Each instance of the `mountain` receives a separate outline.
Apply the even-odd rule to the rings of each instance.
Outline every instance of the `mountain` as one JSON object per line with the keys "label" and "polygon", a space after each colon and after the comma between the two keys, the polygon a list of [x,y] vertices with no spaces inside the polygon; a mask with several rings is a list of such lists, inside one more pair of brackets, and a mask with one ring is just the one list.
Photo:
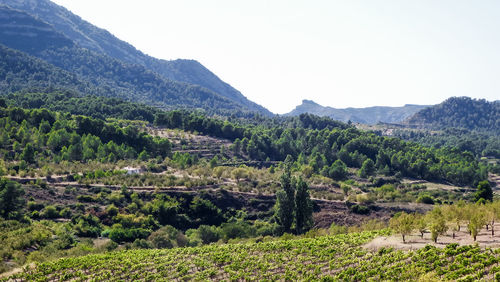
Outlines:
{"label": "mountain", "polygon": [[[9,74],[9,79],[15,79],[15,84],[4,80],[5,84],[1,89],[5,91],[11,89],[18,90],[35,86],[39,87],[50,86],[67,88],[88,94],[122,98],[145,103],[167,109],[178,108],[198,108],[203,109],[210,113],[225,114],[239,113],[244,114],[255,111],[236,101],[227,98],[201,86],[166,79],[140,65],[125,63],[112,57],[83,48],[56,30],[50,25],[22,11],[12,9],[6,6],[0,6],[0,44],[5,44],[7,48],[2,48],[3,52],[11,58],[16,57],[23,57],[16,69],[10,69],[9,65],[3,64],[3,71]],[[12,52],[12,48],[25,52],[28,56],[23,56]],[[36,61],[36,65],[44,66],[32,70],[30,61]],[[50,83],[37,78],[46,76],[52,77]],[[35,60],[34,56],[53,66],[52,67]],[[67,75],[79,82],[68,83]],[[49,68],[58,70],[51,74]],[[63,77],[56,77],[59,73]]]}
{"label": "mountain", "polygon": [[500,134],[500,103],[497,101],[492,102],[482,99],[473,99],[469,97],[452,97],[439,104],[425,109],[416,113],[406,121],[409,125],[422,127],[435,128],[446,128],[451,127],[464,128],[470,130],[488,131],[491,133]]}
{"label": "mountain", "polygon": [[401,122],[418,111],[429,106],[417,105],[406,105],[402,107],[387,107],[379,106],[363,108],[350,108],[340,109],[322,106],[310,100],[303,100],[301,105],[297,106],[296,108],[286,115],[289,116],[296,116],[305,113],[309,113],[321,116],[326,116],[336,120],[347,122],[348,121],[367,124],[375,124],[379,122],[390,123],[397,123]]}
{"label": "mountain", "polygon": [[84,93],[95,94],[105,91],[96,87],[79,79],[76,75],[56,67],[40,59],[28,55],[22,52],[8,48],[0,44],[0,93],[9,93],[28,88],[32,89],[49,88],[56,86],[63,88],[73,89]]}
{"label": "mountain", "polygon": [[273,114],[263,107],[249,100],[238,91],[220,79],[213,73],[198,62],[193,60],[176,60],[170,61],[157,59],[143,53],[128,43],[117,38],[107,31],[97,27],[84,20],[62,7],[48,0],[0,0],[0,3],[26,12],[50,24],[58,31],[82,47],[88,49],[97,53],[106,55],[129,64],[137,64],[142,66],[149,70],[154,72],[167,79],[198,85],[208,89],[222,96],[241,104],[245,108],[251,111],[256,111],[264,115],[269,116]]}

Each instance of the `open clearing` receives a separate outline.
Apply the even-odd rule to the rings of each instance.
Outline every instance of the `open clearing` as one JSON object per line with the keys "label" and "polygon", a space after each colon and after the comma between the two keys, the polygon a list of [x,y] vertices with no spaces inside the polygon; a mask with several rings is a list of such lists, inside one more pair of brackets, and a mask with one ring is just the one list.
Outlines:
{"label": "open clearing", "polygon": [[452,243],[457,243],[460,245],[472,245],[477,243],[482,248],[500,248],[500,227],[496,226],[494,236],[491,235],[491,230],[482,229],[479,233],[475,242],[467,230],[466,226],[461,226],[461,230],[455,233],[455,239],[452,235],[452,231],[448,231],[445,235],[438,236],[437,244],[431,240],[430,233],[426,232],[422,238],[418,232],[405,237],[407,243],[403,243],[401,235],[397,234],[386,236],[377,237],[363,246],[365,248],[373,250],[378,250],[382,248],[392,248],[400,250],[414,250],[422,248],[427,245],[431,245],[442,248]]}

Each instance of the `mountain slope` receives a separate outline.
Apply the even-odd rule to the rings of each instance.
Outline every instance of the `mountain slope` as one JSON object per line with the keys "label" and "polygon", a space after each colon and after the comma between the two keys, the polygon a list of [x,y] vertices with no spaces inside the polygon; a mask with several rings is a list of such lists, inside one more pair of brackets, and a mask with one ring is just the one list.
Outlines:
{"label": "mountain slope", "polygon": [[467,97],[452,97],[437,105],[421,110],[407,120],[407,123],[414,126],[437,128],[456,127],[472,130],[486,130],[498,134],[500,133],[500,102],[489,102],[483,99],[474,99]]}
{"label": "mountain slope", "polygon": [[[82,48],[56,31],[49,25],[21,11],[11,9],[6,6],[0,6],[0,30],[9,36],[0,37],[0,44],[5,44],[10,48],[17,48],[45,61],[66,72],[55,72],[67,75],[72,74],[81,83],[85,83],[88,87],[83,87],[72,84],[59,84],[59,79],[51,79],[57,83],[49,85],[67,87],[80,91],[89,87],[96,90],[88,94],[97,94],[103,96],[119,97],[130,100],[139,101],[167,109],[178,108],[201,108],[211,113],[226,114],[252,111],[240,103],[231,100],[200,86],[165,79],[140,65],[124,63],[111,57]],[[23,68],[12,70],[8,69],[8,65],[4,65],[4,70],[14,77],[18,74],[24,78],[18,80],[13,89],[17,90],[33,86],[43,86],[48,84],[31,77],[27,78],[23,75]],[[45,42],[56,42],[50,45]],[[33,78],[37,83],[32,83]],[[63,78],[63,82],[68,80]],[[28,71],[32,73],[37,71]]]}
{"label": "mountain slope", "polygon": [[0,93],[8,93],[17,91],[28,88],[43,88],[60,87],[72,89],[85,93],[94,94],[102,92],[103,90],[79,79],[76,75],[56,67],[44,61],[28,55],[22,52],[14,50],[0,44]]}
{"label": "mountain slope", "polygon": [[347,122],[348,121],[367,124],[375,124],[379,122],[390,123],[397,123],[402,121],[427,106],[417,105],[406,105],[402,107],[385,107],[379,106],[363,108],[352,108],[338,109],[330,107],[324,107],[310,100],[303,100],[302,104],[296,107],[296,108],[286,115],[295,116],[305,113],[309,113],[321,116],[326,116],[336,120]]}
{"label": "mountain slope", "polygon": [[[75,43],[60,33],[55,32],[51,26],[38,20],[27,14],[19,11],[14,11],[6,6],[0,5],[0,36],[2,43],[14,49],[17,49],[26,52],[36,52],[48,49],[53,49],[65,47],[72,47]],[[36,44],[32,43],[36,40]]]}
{"label": "mountain slope", "polygon": [[157,59],[146,55],[131,45],[117,38],[107,31],[99,28],[83,20],[66,9],[47,0],[0,0],[0,4],[4,4],[17,9],[22,10],[31,14],[54,26],[56,30],[62,33],[82,47],[86,48],[95,52],[109,56],[127,63],[138,64],[157,73],[161,76],[169,79],[199,85],[215,92],[222,96],[237,102],[241,104],[252,111],[257,111],[265,115],[273,115],[267,109],[250,101],[239,92],[228,84],[222,81],[214,74],[197,62],[192,60],[178,60],[170,61]]}

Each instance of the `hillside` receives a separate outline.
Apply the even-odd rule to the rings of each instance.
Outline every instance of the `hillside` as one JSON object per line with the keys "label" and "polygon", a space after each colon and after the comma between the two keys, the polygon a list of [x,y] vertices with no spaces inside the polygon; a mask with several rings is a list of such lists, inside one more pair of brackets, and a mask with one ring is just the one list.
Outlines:
{"label": "hillside", "polygon": [[153,123],[155,117],[161,110],[147,105],[126,101],[121,99],[90,95],[82,95],[76,92],[69,91],[43,92],[27,92],[23,91],[10,94],[4,97],[7,104],[28,109],[32,109],[45,108],[53,111],[66,112],[76,115],[83,115],[104,120],[110,118],[133,120],[139,120]]}
{"label": "hillside", "polygon": [[35,57],[30,56],[25,53],[8,48],[0,44],[0,56],[3,60],[0,60],[0,91],[3,93],[15,92],[27,88],[44,88],[56,86],[72,89],[85,93],[91,94],[104,93],[104,90],[78,78],[75,74],[63,70]]}
{"label": "hillside", "polygon": [[[9,65],[4,65],[4,73],[10,73],[9,79],[16,80],[15,86],[6,84],[5,89],[20,89],[43,85],[68,88],[76,90],[86,94],[97,94],[102,96],[119,97],[130,100],[139,101],[159,107],[168,109],[177,108],[195,108],[203,109],[209,113],[228,114],[235,113],[239,115],[249,113],[250,109],[246,108],[241,104],[219,95],[214,92],[199,86],[165,79],[139,65],[127,64],[113,58],[80,47],[45,23],[23,12],[13,10],[5,6],[0,6],[0,17],[9,19],[0,23],[1,30],[10,36],[0,38],[0,44],[5,44],[12,48],[17,48],[45,61],[60,69],[64,70],[67,75],[71,75],[95,90],[87,92],[82,91],[82,87],[73,88],[67,83],[59,84],[60,81],[66,81],[66,79],[54,79],[50,82],[38,81],[36,76],[26,79],[25,73],[34,71],[21,68],[18,62],[16,69],[9,69]],[[46,44],[46,42],[53,42],[53,44]],[[49,74],[53,77],[57,74]]]}
{"label": "hillside", "polygon": [[437,105],[421,110],[407,120],[406,123],[413,126],[433,128],[438,128],[440,129],[450,127],[464,128],[469,130],[488,131],[495,134],[500,134],[500,103],[496,102],[490,102],[483,99],[474,99],[467,97],[452,97]]}
{"label": "hillside", "polygon": [[289,116],[295,116],[304,113],[309,113],[320,116],[326,116],[336,120],[338,120],[346,122],[350,120],[352,122],[367,124],[375,124],[380,122],[387,123],[398,123],[404,120],[418,111],[427,107],[428,106],[414,105],[406,105],[402,107],[386,107],[380,106],[361,108],[352,108],[338,109],[330,107],[325,107],[309,100],[303,100],[301,105],[297,106],[296,108],[286,115]]}
{"label": "hillside", "polygon": [[145,68],[158,74],[165,79],[173,80],[201,86],[210,90],[241,105],[250,111],[255,111],[265,115],[272,115],[267,109],[250,101],[238,91],[220,79],[213,73],[198,62],[193,60],[176,60],[170,61],[157,59],[144,54],[128,43],[117,38],[107,31],[97,27],[75,15],[66,9],[47,0],[0,0],[0,3],[26,12],[35,16],[39,19],[48,23],[53,26],[56,30],[75,42],[80,46],[100,54],[105,55],[126,63],[140,65]]}

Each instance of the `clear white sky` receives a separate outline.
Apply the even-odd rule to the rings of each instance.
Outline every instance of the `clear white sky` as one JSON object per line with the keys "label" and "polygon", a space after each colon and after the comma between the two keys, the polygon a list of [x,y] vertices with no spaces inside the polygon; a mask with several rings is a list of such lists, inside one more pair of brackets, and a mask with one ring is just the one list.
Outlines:
{"label": "clear white sky", "polygon": [[468,96],[490,100],[500,99],[500,0],[343,0],[312,0],[308,1],[280,0],[175,0],[53,0],[93,24],[106,29],[119,38],[128,42],[145,53],[161,59],[196,59],[249,98],[276,113],[289,112],[304,99],[311,99],[323,105],[340,108],[381,105],[400,106],[407,103],[418,104],[436,104],[451,96]]}

